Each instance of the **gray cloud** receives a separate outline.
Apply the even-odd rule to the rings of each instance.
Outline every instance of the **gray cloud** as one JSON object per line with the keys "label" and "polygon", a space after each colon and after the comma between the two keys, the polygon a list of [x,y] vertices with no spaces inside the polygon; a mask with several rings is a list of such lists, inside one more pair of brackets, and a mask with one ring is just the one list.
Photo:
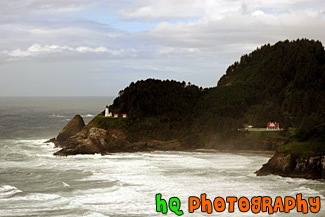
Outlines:
{"label": "gray cloud", "polygon": [[[321,0],[249,0],[220,0],[216,1],[204,0],[140,0],[130,1],[112,0],[108,1],[98,0],[13,0],[11,1],[0,1],[0,76],[0,95],[76,95],[114,95],[131,81],[153,77],[167,79],[185,80],[203,86],[214,86],[228,65],[239,59],[242,54],[250,52],[261,45],[287,39],[307,38],[325,41],[322,27],[325,26],[325,2]],[[148,31],[136,30],[149,23],[151,27]],[[76,90],[89,85],[91,93]],[[57,83],[62,84],[60,88],[51,88]],[[98,94],[101,88],[105,88],[105,94]],[[46,89],[40,93],[39,88]]]}

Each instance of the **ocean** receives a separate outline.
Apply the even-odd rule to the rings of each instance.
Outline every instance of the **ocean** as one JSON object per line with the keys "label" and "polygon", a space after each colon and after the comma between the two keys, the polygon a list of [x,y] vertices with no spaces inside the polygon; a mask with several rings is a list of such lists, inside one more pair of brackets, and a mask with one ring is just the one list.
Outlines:
{"label": "ocean", "polygon": [[[224,197],[231,196],[251,198],[255,196],[268,196],[272,198],[290,196],[294,197],[301,192],[305,199],[309,197],[320,197],[321,204],[325,204],[325,182],[320,180],[311,180],[273,176],[258,177],[253,173],[271,158],[270,154],[237,153],[179,152],[162,152],[116,153],[104,156],[98,155],[83,155],[64,157],[56,157],[52,154],[59,149],[54,148],[53,144],[45,144],[44,141],[57,136],[59,132],[75,114],[81,114],[86,123],[105,108],[106,104],[112,103],[114,97],[0,97],[0,216],[100,216],[123,217],[178,216],[170,210],[166,215],[156,212],[155,194],[161,193],[163,199],[167,200],[172,197],[178,197],[181,202],[181,209],[186,216],[270,216],[266,213],[254,214],[250,211],[241,213],[235,205],[235,212],[231,213],[226,210],[220,213],[214,212],[210,215],[197,210],[193,213],[188,212],[188,197],[193,196],[200,197],[204,192],[211,201],[216,197]],[[275,212],[272,216],[307,216],[293,209],[288,213]],[[318,213],[306,215],[321,217],[325,216],[325,211],[322,207]]]}

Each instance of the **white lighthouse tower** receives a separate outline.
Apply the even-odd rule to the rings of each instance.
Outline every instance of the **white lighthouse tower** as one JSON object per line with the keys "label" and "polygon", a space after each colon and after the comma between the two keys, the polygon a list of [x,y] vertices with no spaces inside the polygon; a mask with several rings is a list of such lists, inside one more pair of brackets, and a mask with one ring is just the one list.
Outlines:
{"label": "white lighthouse tower", "polygon": [[105,112],[105,117],[112,117],[112,113],[110,112],[109,111],[109,107],[110,106],[106,105]]}

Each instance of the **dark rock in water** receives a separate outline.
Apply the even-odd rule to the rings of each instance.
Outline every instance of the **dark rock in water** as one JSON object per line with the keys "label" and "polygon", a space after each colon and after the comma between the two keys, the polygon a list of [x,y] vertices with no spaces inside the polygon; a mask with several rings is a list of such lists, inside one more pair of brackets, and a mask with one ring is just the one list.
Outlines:
{"label": "dark rock in water", "polygon": [[90,129],[84,129],[75,135],[70,137],[67,142],[67,145],[63,147],[60,151],[53,154],[59,156],[64,156],[82,154],[94,154],[98,153],[103,155],[116,152],[132,152],[143,151],[166,150],[178,150],[180,147],[180,143],[176,141],[168,142],[164,142],[156,140],[136,142],[137,143],[131,143],[127,140],[125,135],[123,131],[119,129],[112,129],[106,130],[94,127]]}
{"label": "dark rock in water", "polygon": [[56,138],[52,138],[48,140],[43,143],[54,143],[56,140]]}
{"label": "dark rock in water", "polygon": [[265,164],[263,165],[261,169],[256,172],[257,175],[267,175],[272,174],[283,175],[288,174],[292,172],[295,166],[295,159],[291,154],[279,153],[275,153],[273,157]]}
{"label": "dark rock in water", "polygon": [[59,147],[60,145],[60,143],[55,139],[57,138],[52,138],[48,140],[43,143],[54,143],[55,147]]}
{"label": "dark rock in water", "polygon": [[287,177],[305,178],[310,179],[325,179],[325,156],[315,156],[309,157],[297,156],[287,153],[276,153],[267,163],[263,165],[261,169],[255,172],[259,176],[268,175],[272,174]]}
{"label": "dark rock in water", "polygon": [[295,167],[291,174],[291,176],[295,177],[299,177],[313,179],[325,179],[324,171],[325,169],[325,163],[324,165],[325,160],[325,156],[313,156],[315,157],[303,158],[297,158]]}
{"label": "dark rock in water", "polygon": [[85,129],[73,136],[69,138],[66,146],[62,149],[54,154],[55,155],[65,156],[69,155],[84,154],[96,154],[94,153],[106,154],[110,152],[114,152],[126,150],[129,151],[130,147],[130,143],[126,140],[125,141],[125,136],[121,132],[117,133],[113,130],[109,132],[103,129],[93,127],[89,130]]}
{"label": "dark rock in water", "polygon": [[84,128],[85,124],[83,118],[79,115],[75,115],[73,119],[68,122],[68,123],[61,131],[58,135],[56,139],[56,141],[54,141],[54,144],[58,147],[64,147],[66,144],[67,146],[68,139],[72,136],[76,135],[78,133]]}

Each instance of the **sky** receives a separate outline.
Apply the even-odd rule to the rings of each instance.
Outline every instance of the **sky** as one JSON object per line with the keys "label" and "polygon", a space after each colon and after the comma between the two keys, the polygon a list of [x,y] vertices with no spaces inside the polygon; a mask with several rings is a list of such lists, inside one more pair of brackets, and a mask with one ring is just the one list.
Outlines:
{"label": "sky", "polygon": [[250,52],[267,43],[273,44],[279,41],[303,38],[318,40],[325,44],[325,0],[105,0],[0,0],[0,96],[114,96],[132,82],[149,78],[165,79],[189,82],[204,87],[213,87],[225,72],[228,66],[239,60],[242,55]]}

